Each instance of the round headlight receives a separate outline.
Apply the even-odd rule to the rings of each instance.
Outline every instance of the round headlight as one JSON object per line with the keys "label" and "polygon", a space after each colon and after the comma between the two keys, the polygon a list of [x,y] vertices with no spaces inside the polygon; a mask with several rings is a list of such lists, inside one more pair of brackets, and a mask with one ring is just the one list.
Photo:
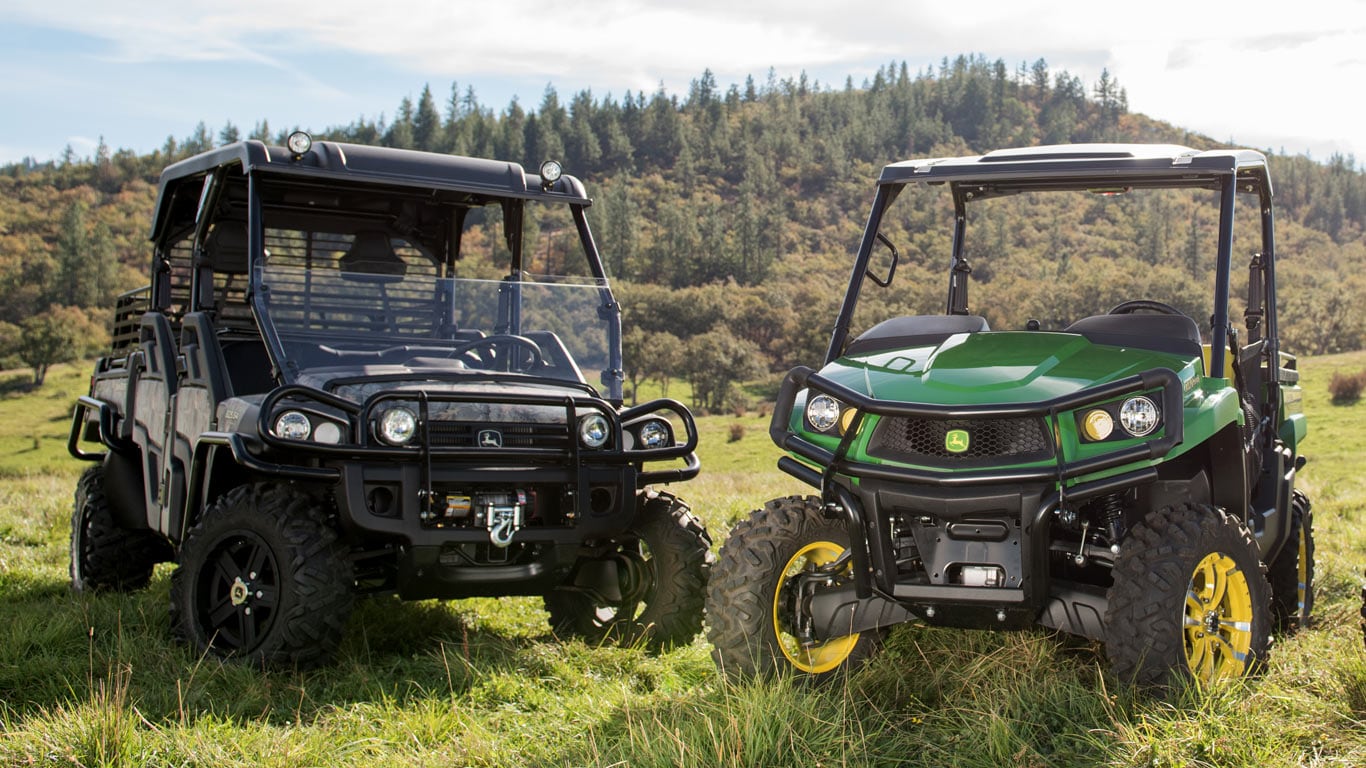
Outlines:
{"label": "round headlight", "polygon": [[311,148],[312,140],[310,135],[303,131],[295,131],[290,134],[287,139],[287,147],[294,155],[302,155],[308,152]]}
{"label": "round headlight", "polygon": [[582,444],[588,448],[599,448],[606,444],[610,435],[610,425],[608,421],[602,414],[594,413],[581,418],[579,422],[579,437]]}
{"label": "round headlight", "polygon": [[642,447],[649,449],[668,446],[672,442],[671,435],[671,430],[665,422],[657,420],[652,420],[644,423],[639,429],[639,437]]}
{"label": "round headlight", "polygon": [[392,445],[403,445],[412,439],[416,432],[417,419],[414,413],[406,407],[399,406],[390,409],[384,413],[380,420],[380,437],[386,442]]}
{"label": "round headlight", "polygon": [[304,413],[292,410],[281,413],[277,418],[274,424],[274,433],[281,438],[293,440],[306,440],[309,436],[312,429],[310,421]]}
{"label": "round headlight", "polygon": [[1159,422],[1160,415],[1157,407],[1152,400],[1144,396],[1136,396],[1125,401],[1121,407],[1119,416],[1121,425],[1127,432],[1136,437],[1146,436],[1155,430]]}
{"label": "round headlight", "polygon": [[1101,409],[1095,409],[1085,414],[1082,423],[1083,433],[1090,441],[1103,441],[1112,434],[1114,427],[1114,421],[1109,413]]}
{"label": "round headlight", "polygon": [[549,185],[557,181],[562,175],[562,167],[559,162],[552,160],[546,160],[540,166],[540,173],[543,183]]}
{"label": "round headlight", "polygon": [[328,421],[324,421],[318,425],[314,432],[314,441],[327,444],[338,444],[341,440],[341,427],[335,423]]}
{"label": "round headlight", "polygon": [[820,432],[825,432],[831,429],[839,420],[841,405],[836,399],[827,395],[822,394],[811,398],[806,407],[806,418],[811,427]]}

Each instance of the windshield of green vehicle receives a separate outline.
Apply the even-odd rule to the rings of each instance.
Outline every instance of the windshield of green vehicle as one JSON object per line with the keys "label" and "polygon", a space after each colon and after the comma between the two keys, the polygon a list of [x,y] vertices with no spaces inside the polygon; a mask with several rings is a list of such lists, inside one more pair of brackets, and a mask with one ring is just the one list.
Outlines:
{"label": "windshield of green vehicle", "polygon": [[[967,275],[969,312],[986,318],[992,330],[1023,330],[1033,319],[1042,330],[1059,330],[1084,317],[1103,314],[1124,301],[1146,299],[1161,302],[1194,319],[1208,338],[1213,299],[1218,238],[1219,201],[1218,192],[1186,189],[1123,189],[1099,191],[1039,191],[968,202],[962,252],[971,272]],[[946,311],[954,225],[953,203],[946,186],[907,185],[883,215],[880,229],[900,253],[893,283],[885,288],[865,279],[855,312],[851,337],[887,318],[905,315],[942,314]],[[1242,316],[1249,259],[1260,249],[1260,232],[1255,197],[1240,195],[1235,229],[1230,313],[1235,319]],[[891,253],[875,244],[869,271],[879,278],[885,276]]]}

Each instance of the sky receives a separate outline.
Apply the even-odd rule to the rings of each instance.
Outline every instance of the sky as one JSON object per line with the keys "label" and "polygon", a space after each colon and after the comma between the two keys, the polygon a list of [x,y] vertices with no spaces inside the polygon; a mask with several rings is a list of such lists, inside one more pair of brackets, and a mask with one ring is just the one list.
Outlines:
{"label": "sky", "polygon": [[1366,0],[1152,1],[1120,4],[1094,0],[979,0],[975,3],[870,0],[344,0],[293,4],[276,0],[135,0],[1,0],[0,25],[0,163],[57,158],[69,145],[79,157],[92,157],[98,142],[145,153],[192,134],[200,121],[215,133],[230,121],[245,134],[264,119],[274,132],[291,126],[317,130],[393,115],[404,95],[416,99],[427,84],[441,105],[454,84],[473,88],[481,104],[501,113],[513,98],[533,110],[551,85],[564,101],[584,89],[598,98],[639,91],[686,94],[689,84],[709,68],[723,89],[751,75],[762,84],[771,69],[779,79],[805,74],[824,85],[841,89],[849,76],[858,86],[882,65],[905,61],[913,73],[963,53],[1004,60],[1010,69],[1043,58],[1053,71],[1066,70],[1091,87],[1105,68],[1127,92],[1130,109],[1227,142],[1323,160],[1339,152],[1366,164]]}

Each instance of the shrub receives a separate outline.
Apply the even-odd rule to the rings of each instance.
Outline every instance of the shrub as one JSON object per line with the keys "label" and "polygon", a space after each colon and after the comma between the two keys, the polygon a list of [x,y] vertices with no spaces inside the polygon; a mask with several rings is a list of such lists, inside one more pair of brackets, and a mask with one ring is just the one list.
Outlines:
{"label": "shrub", "polygon": [[735,424],[731,424],[731,439],[727,440],[730,443],[737,443],[744,438],[744,425],[739,422],[735,422]]}
{"label": "shrub", "polygon": [[1363,388],[1366,388],[1366,369],[1355,373],[1345,373],[1338,371],[1333,373],[1328,386],[1332,401],[1335,405],[1344,405],[1356,403],[1360,399]]}

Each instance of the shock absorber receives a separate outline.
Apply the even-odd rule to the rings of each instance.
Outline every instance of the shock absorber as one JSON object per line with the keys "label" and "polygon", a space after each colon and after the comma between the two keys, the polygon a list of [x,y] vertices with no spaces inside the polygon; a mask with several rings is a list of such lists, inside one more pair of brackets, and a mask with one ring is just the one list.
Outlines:
{"label": "shock absorber", "polygon": [[1105,527],[1111,543],[1112,548],[1117,547],[1123,532],[1123,501],[1120,494],[1116,493],[1104,497],[1098,501],[1098,509],[1100,521]]}

